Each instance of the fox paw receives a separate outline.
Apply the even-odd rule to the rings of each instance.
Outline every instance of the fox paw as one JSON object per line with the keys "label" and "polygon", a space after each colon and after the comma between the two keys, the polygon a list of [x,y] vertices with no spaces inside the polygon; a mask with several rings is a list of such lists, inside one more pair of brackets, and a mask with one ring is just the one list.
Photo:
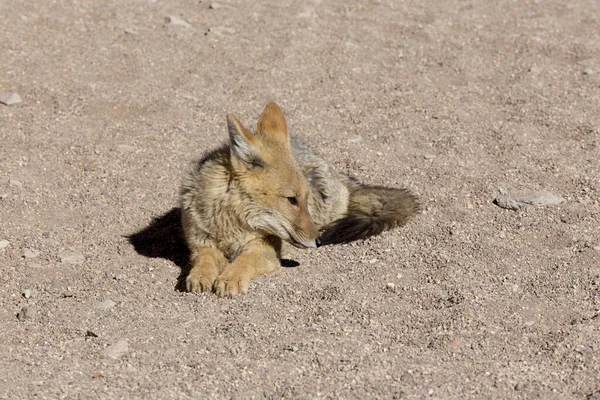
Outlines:
{"label": "fox paw", "polygon": [[218,277],[214,283],[214,291],[218,296],[223,297],[231,297],[241,293],[246,293],[249,286],[250,278],[242,275],[224,274]]}
{"label": "fox paw", "polygon": [[196,293],[209,291],[211,290],[216,277],[211,277],[204,274],[200,272],[196,272],[192,269],[186,279],[186,288],[188,292]]}

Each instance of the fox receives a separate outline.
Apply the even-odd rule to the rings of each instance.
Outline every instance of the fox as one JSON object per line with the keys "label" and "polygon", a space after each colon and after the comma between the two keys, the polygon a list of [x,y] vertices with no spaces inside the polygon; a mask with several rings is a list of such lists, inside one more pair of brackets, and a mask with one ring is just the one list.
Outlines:
{"label": "fox", "polygon": [[272,101],[264,109],[253,132],[247,130],[233,114],[227,114],[229,142],[207,154],[195,162],[189,172],[184,176],[180,191],[181,219],[185,240],[190,250],[190,269],[185,281],[187,291],[196,293],[210,291],[221,297],[230,297],[247,292],[251,280],[257,276],[274,272],[280,265],[282,246],[286,243],[305,249],[360,240],[406,224],[419,210],[418,198],[407,189],[365,185],[346,175],[337,172],[299,139],[288,134],[287,123],[281,108]]}

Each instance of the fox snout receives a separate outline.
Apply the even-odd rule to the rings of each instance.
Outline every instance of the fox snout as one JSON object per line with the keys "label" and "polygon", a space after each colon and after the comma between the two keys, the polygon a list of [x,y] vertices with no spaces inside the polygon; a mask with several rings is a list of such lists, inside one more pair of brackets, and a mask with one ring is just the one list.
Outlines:
{"label": "fox snout", "polygon": [[306,218],[304,218],[296,225],[297,229],[294,229],[294,233],[290,235],[290,243],[297,247],[302,248],[316,248],[318,239],[319,233],[307,210],[306,214]]}

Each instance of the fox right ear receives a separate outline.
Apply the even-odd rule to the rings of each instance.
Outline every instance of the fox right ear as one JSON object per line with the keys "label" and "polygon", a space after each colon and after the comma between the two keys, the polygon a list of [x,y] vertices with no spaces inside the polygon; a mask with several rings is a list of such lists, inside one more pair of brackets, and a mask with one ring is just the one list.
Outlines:
{"label": "fox right ear", "polygon": [[233,115],[229,114],[227,117],[228,130],[231,144],[231,149],[232,155],[245,164],[247,168],[262,167],[264,164],[260,158],[257,149],[255,147],[258,141],[256,137],[245,128]]}

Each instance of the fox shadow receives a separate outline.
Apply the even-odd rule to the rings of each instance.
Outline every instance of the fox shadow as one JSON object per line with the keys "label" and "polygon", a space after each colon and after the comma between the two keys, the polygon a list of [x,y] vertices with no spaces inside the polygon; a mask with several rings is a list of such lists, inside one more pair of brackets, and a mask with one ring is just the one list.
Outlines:
{"label": "fox shadow", "polygon": [[[181,222],[181,208],[175,207],[166,213],[153,219],[148,226],[135,233],[126,236],[129,242],[134,248],[137,253],[146,257],[167,259],[177,265],[181,270],[174,290],[181,291],[186,291],[185,281],[190,269],[190,251],[186,244]],[[296,260],[282,259],[281,262],[282,267],[296,267],[300,264]]]}

